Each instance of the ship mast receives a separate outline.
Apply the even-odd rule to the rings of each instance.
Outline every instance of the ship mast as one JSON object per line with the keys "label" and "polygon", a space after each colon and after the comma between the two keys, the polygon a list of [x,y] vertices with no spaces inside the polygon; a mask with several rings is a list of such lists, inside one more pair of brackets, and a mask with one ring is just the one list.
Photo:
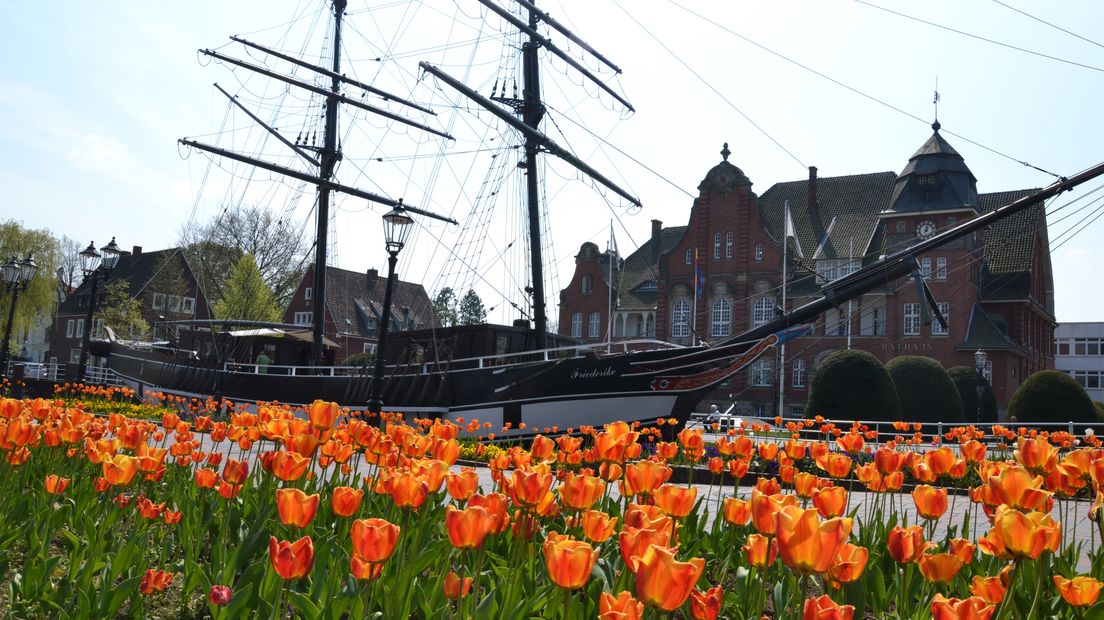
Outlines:
{"label": "ship mast", "polygon": [[[527,201],[532,279],[532,309],[535,333],[534,345],[537,350],[547,348],[547,321],[545,301],[540,221],[539,168],[537,164],[539,145],[534,136],[527,135],[525,140],[527,195]],[[540,72],[538,52],[539,44],[535,30],[538,24],[538,10],[532,5],[529,10],[529,41],[523,45],[523,99],[521,110],[524,123],[538,130],[545,111],[540,92]]]}

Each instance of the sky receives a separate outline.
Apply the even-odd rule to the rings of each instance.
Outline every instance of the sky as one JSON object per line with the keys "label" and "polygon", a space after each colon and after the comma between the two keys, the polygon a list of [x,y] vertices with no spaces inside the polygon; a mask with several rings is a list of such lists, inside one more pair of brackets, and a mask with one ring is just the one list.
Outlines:
{"label": "sky", "polygon": [[[761,195],[774,183],[804,179],[811,164],[824,177],[886,171],[899,172],[931,132],[937,86],[942,133],[966,160],[983,192],[1041,187],[1103,161],[1104,4],[1091,0],[858,1],[541,0],[540,6],[621,68],[619,76],[553,32],[549,36],[634,105],[631,113],[559,59],[550,61],[541,79],[550,108],[543,128],[557,141],[642,200],[639,209],[585,181],[565,165],[551,160],[545,165],[550,316],[582,242],[607,246],[611,225],[623,254],[647,240],[652,218],[673,226],[685,224],[698,182],[719,160],[723,143]],[[182,228],[216,218],[224,204],[238,202],[270,208],[311,234],[314,200],[308,188],[179,146],[176,139],[190,137],[288,165],[296,158],[211,87],[216,82],[289,137],[318,124],[318,98],[196,54],[206,47],[312,81],[311,74],[229,42],[232,34],[312,60],[328,62],[324,33],[331,19],[320,3],[247,0],[142,3],[104,0],[94,3],[2,3],[0,11],[0,216],[77,239],[156,249],[176,245]],[[422,282],[431,293],[443,286],[479,291],[495,321],[511,321],[526,301],[525,224],[518,207],[486,208],[488,197],[517,198],[522,190],[516,137],[494,137],[502,124],[468,106],[447,86],[417,69],[423,59],[489,95],[497,78],[510,85],[518,67],[504,23],[473,0],[349,0],[342,72],[400,96],[430,105],[435,117],[369,96],[364,101],[453,134],[450,142],[360,111],[338,117],[343,152],[338,181],[456,218],[460,227],[418,218],[418,228],[400,257],[400,278]],[[1104,267],[1104,223],[1092,182],[1053,202],[1049,217],[1058,322],[1104,320],[1104,287],[1091,284]],[[336,266],[359,271],[386,266],[379,218],[388,208],[341,196],[331,223]]]}

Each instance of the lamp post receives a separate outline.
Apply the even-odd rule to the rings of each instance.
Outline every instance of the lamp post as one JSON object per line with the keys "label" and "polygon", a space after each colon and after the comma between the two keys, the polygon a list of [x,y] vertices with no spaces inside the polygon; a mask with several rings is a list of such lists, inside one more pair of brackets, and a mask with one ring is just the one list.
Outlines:
{"label": "lamp post", "polygon": [[79,360],[78,375],[77,381],[83,381],[85,376],[89,343],[96,301],[97,283],[101,275],[105,277],[116,265],[121,254],[113,236],[111,242],[97,251],[93,243],[80,253],[81,268],[86,280],[91,278],[91,288],[86,317],[82,337],[81,352]]}
{"label": "lamp post", "polygon": [[0,374],[6,375],[9,369],[10,342],[14,319],[14,313],[19,293],[27,289],[37,270],[37,265],[29,254],[23,261],[19,262],[13,256],[2,268],[4,285],[7,290],[11,292],[11,298],[7,323],[3,339],[2,352],[0,356]]}
{"label": "lamp post", "polygon": [[982,416],[983,397],[985,390],[986,381],[983,374],[986,366],[988,354],[979,348],[974,354],[975,360],[975,367],[978,377],[976,389],[977,401],[976,422],[980,423]]}
{"label": "lamp post", "polygon": [[406,215],[400,199],[399,205],[383,216],[383,221],[386,250],[389,254],[388,263],[388,275],[381,317],[373,376],[368,404],[368,411],[379,415],[383,408],[382,390],[385,362],[384,356],[385,344],[389,326],[391,301],[398,253],[403,247],[412,228],[413,219]]}

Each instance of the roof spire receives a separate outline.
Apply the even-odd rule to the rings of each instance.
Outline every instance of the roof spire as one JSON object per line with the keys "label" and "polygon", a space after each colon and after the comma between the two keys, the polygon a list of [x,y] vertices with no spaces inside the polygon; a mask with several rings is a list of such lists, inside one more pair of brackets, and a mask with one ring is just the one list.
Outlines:
{"label": "roof spire", "polygon": [[940,95],[938,91],[938,76],[936,76],[936,82],[934,94],[933,98],[934,114],[934,121],[932,125],[933,131],[938,132],[941,126],[938,120],[938,104],[940,100]]}
{"label": "roof spire", "polygon": [[719,152],[722,156],[724,161],[727,161],[730,154],[729,146],[726,141],[723,145],[723,149]]}

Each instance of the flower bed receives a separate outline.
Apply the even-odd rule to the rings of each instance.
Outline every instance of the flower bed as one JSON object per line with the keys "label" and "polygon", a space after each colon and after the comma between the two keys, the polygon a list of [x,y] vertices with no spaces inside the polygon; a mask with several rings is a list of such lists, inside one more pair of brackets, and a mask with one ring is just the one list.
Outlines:
{"label": "flower bed", "polygon": [[[386,415],[383,428],[320,401],[303,412],[272,404],[254,414],[232,409],[224,422],[207,415],[223,406],[164,410],[156,423],[120,414],[131,404],[71,393],[68,400],[0,400],[0,581],[0,605],[13,617],[343,617],[612,618],[671,617],[720,618],[1075,618],[1104,616],[1098,597],[1103,566],[1095,521],[1087,545],[1072,538],[1073,523],[1096,515],[1103,498],[1104,454],[1095,439],[999,428],[994,439],[966,427],[936,438],[908,435],[875,446],[868,429],[806,423],[747,435],[738,430],[708,446],[700,430],[683,430],[674,441],[662,441],[662,429],[617,424],[512,446],[460,440],[464,427],[424,419],[408,424]],[[714,472],[706,484],[672,483],[672,466],[696,466]],[[461,458],[484,458],[491,475],[453,466]],[[970,486],[969,499],[947,496],[952,486]],[[749,485],[748,470],[765,474]]]}

